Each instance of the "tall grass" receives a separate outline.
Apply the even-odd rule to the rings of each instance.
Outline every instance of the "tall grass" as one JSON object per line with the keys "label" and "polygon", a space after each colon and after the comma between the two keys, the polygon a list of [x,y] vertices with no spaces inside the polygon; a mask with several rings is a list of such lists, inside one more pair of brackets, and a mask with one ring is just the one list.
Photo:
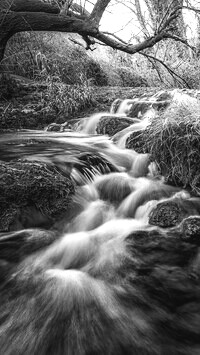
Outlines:
{"label": "tall grass", "polygon": [[160,169],[162,175],[165,177],[166,181],[185,187],[190,187],[196,194],[200,195],[200,177],[199,173],[200,155],[200,105],[199,101],[185,94],[180,96],[182,97],[181,101],[174,101],[160,116],[155,118],[145,133],[145,144],[147,151],[151,154],[152,158],[157,164]]}
{"label": "tall grass", "polygon": [[42,94],[41,101],[42,110],[46,113],[54,111],[57,116],[55,122],[60,123],[69,118],[73,117],[83,109],[90,106],[93,102],[92,91],[85,81],[81,84],[71,85],[67,85],[62,82],[57,78],[51,77],[48,78],[48,87],[46,91]]}
{"label": "tall grass", "polygon": [[[46,33],[28,32],[15,35],[10,40],[5,55],[4,64],[5,70],[20,75],[25,76],[32,79],[43,80],[49,79],[49,76],[57,77],[63,82],[70,85],[77,84],[82,85],[83,81],[87,82],[89,85],[106,86],[126,86],[135,87],[139,86],[178,87],[183,87],[188,85],[193,88],[199,88],[200,76],[200,59],[192,51],[182,44],[167,40],[159,43],[152,48],[145,51],[145,53],[155,57],[162,61],[177,74],[185,80],[183,81],[175,76],[170,74],[168,70],[157,61],[147,58],[138,53],[132,56],[122,52],[117,51],[107,47],[96,45],[96,49],[93,52],[85,50],[84,43],[78,35],[74,35],[55,33]],[[71,41],[75,39],[81,46]]]}

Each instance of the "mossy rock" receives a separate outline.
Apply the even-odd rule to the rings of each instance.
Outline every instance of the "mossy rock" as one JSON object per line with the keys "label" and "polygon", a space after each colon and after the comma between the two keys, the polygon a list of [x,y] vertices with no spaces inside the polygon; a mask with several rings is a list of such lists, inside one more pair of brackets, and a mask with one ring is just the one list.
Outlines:
{"label": "mossy rock", "polygon": [[177,225],[183,220],[184,216],[184,212],[180,206],[176,202],[170,201],[165,201],[167,202],[162,202],[157,204],[157,205],[151,212],[149,218],[149,222],[151,225],[155,225],[160,227],[163,228],[167,228],[172,227]]}
{"label": "mossy rock", "polygon": [[198,245],[199,247],[200,245],[200,216],[190,216],[182,221],[180,228],[181,230],[181,236],[183,240],[189,243]]}
{"label": "mossy rock", "polygon": [[69,177],[63,176],[61,174],[55,167],[39,162],[35,162],[15,161],[17,162],[1,163],[0,166],[0,230],[3,231],[25,227],[25,228],[39,226],[44,224],[49,226],[51,224],[64,213],[68,210],[74,190],[74,185]]}
{"label": "mossy rock", "polygon": [[97,131],[97,134],[103,134],[111,136],[115,135],[115,134],[124,129],[128,127],[133,124],[133,120],[127,117],[107,116],[103,116],[98,123],[96,131]]}
{"label": "mossy rock", "polygon": [[181,191],[181,192],[177,193],[176,197],[171,198],[173,199],[166,200],[157,204],[155,208],[154,207],[149,216],[149,224],[154,225],[164,228],[169,228],[174,227],[180,224],[184,219],[198,215],[200,211],[200,203],[199,198],[191,198],[189,194],[185,192]]}
{"label": "mossy rock", "polygon": [[200,111],[200,105],[199,101],[186,95],[180,102],[173,102],[160,116],[153,119],[152,123],[145,131],[144,139],[147,151],[151,154],[152,158],[156,163],[159,168],[161,173],[165,178],[166,182],[182,187],[192,189],[195,194],[200,195]]}
{"label": "mossy rock", "polygon": [[125,146],[128,149],[132,149],[139,153],[148,153],[146,148],[143,135],[144,135],[144,131],[142,130],[138,131],[136,131],[132,132],[128,138],[127,138]]}

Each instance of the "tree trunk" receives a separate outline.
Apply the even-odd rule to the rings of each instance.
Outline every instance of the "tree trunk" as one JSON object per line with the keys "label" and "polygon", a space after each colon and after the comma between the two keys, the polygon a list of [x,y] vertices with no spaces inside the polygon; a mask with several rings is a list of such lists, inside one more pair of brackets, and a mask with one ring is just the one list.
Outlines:
{"label": "tree trunk", "polygon": [[9,21],[8,23],[5,16],[3,16],[0,12],[0,72],[2,72],[3,68],[2,59],[3,61],[6,46],[8,41],[11,36],[11,34],[9,30],[10,26]]}

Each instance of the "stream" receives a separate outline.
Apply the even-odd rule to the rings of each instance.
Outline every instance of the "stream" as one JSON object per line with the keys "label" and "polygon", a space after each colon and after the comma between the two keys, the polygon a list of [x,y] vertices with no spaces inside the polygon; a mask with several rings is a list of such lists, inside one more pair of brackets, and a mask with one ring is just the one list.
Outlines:
{"label": "stream", "polygon": [[[86,118],[77,126],[75,131],[68,129],[64,132],[32,131],[25,130],[10,134],[5,134],[0,137],[0,147],[1,161],[6,162],[16,159],[41,162],[54,165],[63,176],[70,176],[75,186],[75,191],[69,211],[50,228],[31,228],[0,233],[0,354],[5,355],[130,355],[162,355],[200,354],[200,288],[199,283],[200,261],[198,238],[183,233],[192,217],[199,218],[200,206],[199,198],[192,196],[187,190],[166,184],[160,175],[155,163],[151,161],[149,154],[141,154],[124,147],[129,132],[146,129],[156,109],[152,108],[139,117],[135,118],[131,126],[111,137],[95,134],[102,113]],[[185,218],[174,227],[162,228],[150,223],[151,212],[161,203],[172,203],[175,201],[185,212]],[[118,111],[124,117],[129,103],[125,102]],[[112,112],[108,116],[117,114]]]}

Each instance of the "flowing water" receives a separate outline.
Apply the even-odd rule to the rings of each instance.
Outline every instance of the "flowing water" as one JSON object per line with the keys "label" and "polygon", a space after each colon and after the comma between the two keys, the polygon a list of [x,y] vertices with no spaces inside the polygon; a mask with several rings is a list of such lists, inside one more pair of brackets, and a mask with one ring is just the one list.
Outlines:
{"label": "flowing water", "polygon": [[[112,141],[109,137],[95,135],[95,130],[102,113],[84,120],[76,132],[55,133],[38,131],[26,131],[13,135],[5,135],[0,138],[1,160],[6,161],[18,158],[41,161],[50,164],[54,164],[66,176],[70,175],[76,186],[75,194],[68,214],[58,221],[51,230],[31,229],[1,234],[0,250],[13,250],[13,255],[17,255],[16,261],[8,257],[0,259],[1,276],[0,301],[0,354],[5,355],[23,354],[30,355],[112,355],[143,354],[160,355],[200,354],[200,344],[199,323],[200,319],[199,250],[196,246],[182,240],[180,228],[162,229],[149,224],[149,214],[162,201],[178,200],[181,205],[186,206],[189,202],[193,203],[195,214],[199,209],[199,199],[190,196],[188,192],[164,183],[156,168],[150,161],[148,154],[139,154],[132,150],[125,149],[122,143],[124,136],[122,132]],[[152,114],[152,110],[145,114],[143,121],[133,123],[130,129],[125,130],[125,135],[135,129],[145,129]],[[51,239],[51,245],[36,252],[30,248],[44,237]],[[128,103],[124,101],[119,110],[123,115]],[[27,245],[28,252],[23,252],[23,245]],[[27,141],[41,142],[27,145]],[[87,154],[88,160],[84,160]],[[189,277],[193,273],[195,277]]]}

